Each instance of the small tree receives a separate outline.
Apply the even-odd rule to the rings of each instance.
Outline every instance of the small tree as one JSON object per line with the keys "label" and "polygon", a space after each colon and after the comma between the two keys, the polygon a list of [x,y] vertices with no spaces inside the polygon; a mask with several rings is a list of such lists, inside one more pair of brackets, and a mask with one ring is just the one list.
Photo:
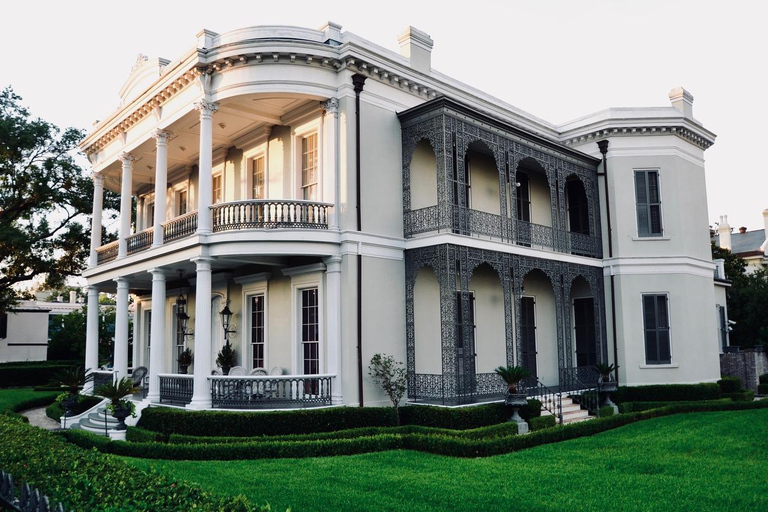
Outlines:
{"label": "small tree", "polygon": [[373,357],[369,366],[369,374],[372,378],[374,382],[382,388],[391,400],[395,409],[398,425],[400,425],[399,404],[405,394],[407,386],[407,375],[406,370],[401,362],[395,360],[393,356],[377,353]]}

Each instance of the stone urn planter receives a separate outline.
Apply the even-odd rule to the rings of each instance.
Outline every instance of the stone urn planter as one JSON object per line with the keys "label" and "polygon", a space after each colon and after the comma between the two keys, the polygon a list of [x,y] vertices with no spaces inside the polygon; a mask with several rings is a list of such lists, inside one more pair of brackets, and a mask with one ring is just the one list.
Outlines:
{"label": "stone urn planter", "polygon": [[70,417],[75,415],[75,411],[78,404],[78,394],[69,394],[68,398],[62,401],[61,404],[64,410],[64,417]]}
{"label": "stone urn planter", "polygon": [[118,425],[113,429],[118,430],[126,430],[127,426],[125,423],[125,419],[133,413],[131,405],[122,400],[118,404],[114,406],[112,413],[113,417],[118,420]]}

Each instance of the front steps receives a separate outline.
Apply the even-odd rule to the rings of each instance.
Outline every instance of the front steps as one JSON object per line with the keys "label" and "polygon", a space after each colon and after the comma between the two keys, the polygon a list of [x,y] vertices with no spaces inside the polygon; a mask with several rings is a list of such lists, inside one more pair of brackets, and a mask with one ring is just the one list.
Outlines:
{"label": "front steps", "polygon": [[[107,434],[105,430],[105,417],[106,405],[102,406],[99,406],[96,410],[89,413],[87,417],[80,420],[79,424],[72,427],[75,429],[85,430],[99,435],[106,436]],[[110,430],[118,425],[118,421],[108,412],[106,412],[106,430]]]}
{"label": "front steps", "polygon": [[[585,421],[593,418],[586,409],[581,409],[581,407],[578,403],[574,403],[570,397],[562,397],[562,406],[563,424]],[[549,416],[553,414],[549,411],[542,406],[541,416]],[[552,408],[557,413],[556,405]]]}

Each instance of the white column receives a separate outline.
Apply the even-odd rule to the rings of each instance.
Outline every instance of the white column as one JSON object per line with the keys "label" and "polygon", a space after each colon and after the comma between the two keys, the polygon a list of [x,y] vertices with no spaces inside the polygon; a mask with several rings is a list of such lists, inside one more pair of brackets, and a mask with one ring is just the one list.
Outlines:
{"label": "white column", "polygon": [[115,278],[117,285],[116,314],[113,369],[116,373],[117,381],[127,376],[128,348],[129,291],[128,282],[126,278],[122,277]]}
{"label": "white column", "polygon": [[122,153],[120,158],[122,163],[121,197],[118,258],[127,256],[127,237],[130,236],[131,222],[132,194],[132,180],[133,162],[137,159],[129,153]]}
{"label": "white column", "polygon": [[97,264],[97,249],[101,246],[102,240],[102,223],[103,201],[103,176],[98,173],[93,173],[92,176],[94,187],[91,235],[91,246],[89,262],[89,267],[95,267]]}
{"label": "white column", "polygon": [[199,170],[198,187],[198,224],[197,233],[206,234],[212,232],[212,227],[210,207],[212,202],[212,177],[213,115],[220,108],[217,104],[203,100],[194,104],[195,108],[199,111],[200,121]]}
{"label": "white column", "polygon": [[162,224],[165,220],[166,210],[167,178],[167,144],[171,135],[168,131],[154,130],[153,135],[156,141],[156,161],[155,184],[155,202],[153,243],[152,246],[157,247],[163,245],[163,231]]}
{"label": "white column", "polygon": [[162,269],[156,268],[149,271],[152,275],[152,295],[150,345],[149,378],[149,392],[146,399],[149,402],[160,402],[159,380],[158,375],[164,371],[165,361],[166,299],[166,277]]}
{"label": "white column", "polygon": [[338,202],[338,182],[339,184],[338,171],[338,143],[339,139],[338,135],[339,125],[338,121],[339,109],[339,102],[337,98],[331,98],[321,104],[326,113],[324,124],[326,136],[324,140],[325,149],[324,154],[323,179],[325,183],[324,187],[325,191],[323,201],[335,204],[334,205],[328,220],[330,229],[338,229],[338,213],[339,209]]}
{"label": "white column", "polygon": [[195,341],[194,386],[192,401],[188,406],[191,409],[211,409],[211,398],[210,387],[208,379],[211,374],[213,358],[211,351],[211,270],[211,259],[199,258],[194,260],[196,264],[195,315],[194,325]]}
{"label": "white column", "polygon": [[[93,371],[98,369],[98,349],[99,327],[99,313],[100,313],[98,300],[99,296],[99,290],[93,286],[88,286],[87,309],[87,321],[86,336],[85,359],[85,369],[88,371]],[[93,380],[84,385],[84,390],[87,394],[93,390]]]}
{"label": "white column", "polygon": [[342,259],[339,255],[323,259],[326,266],[326,301],[324,309],[326,315],[327,373],[336,375],[332,388],[332,400],[334,404],[342,404],[341,381],[340,375],[341,365],[341,263]]}

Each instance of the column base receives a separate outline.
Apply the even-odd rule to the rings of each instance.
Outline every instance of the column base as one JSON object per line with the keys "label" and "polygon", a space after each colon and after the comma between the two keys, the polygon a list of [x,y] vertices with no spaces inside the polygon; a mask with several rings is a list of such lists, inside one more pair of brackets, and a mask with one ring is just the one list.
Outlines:
{"label": "column base", "polygon": [[152,404],[153,403],[159,403],[160,401],[160,395],[158,394],[154,394],[150,392],[151,393],[148,393],[147,397],[142,400],[142,403]]}
{"label": "column base", "polygon": [[212,409],[212,402],[211,398],[197,398],[193,397],[192,401],[186,406],[187,409],[194,410],[208,410]]}

